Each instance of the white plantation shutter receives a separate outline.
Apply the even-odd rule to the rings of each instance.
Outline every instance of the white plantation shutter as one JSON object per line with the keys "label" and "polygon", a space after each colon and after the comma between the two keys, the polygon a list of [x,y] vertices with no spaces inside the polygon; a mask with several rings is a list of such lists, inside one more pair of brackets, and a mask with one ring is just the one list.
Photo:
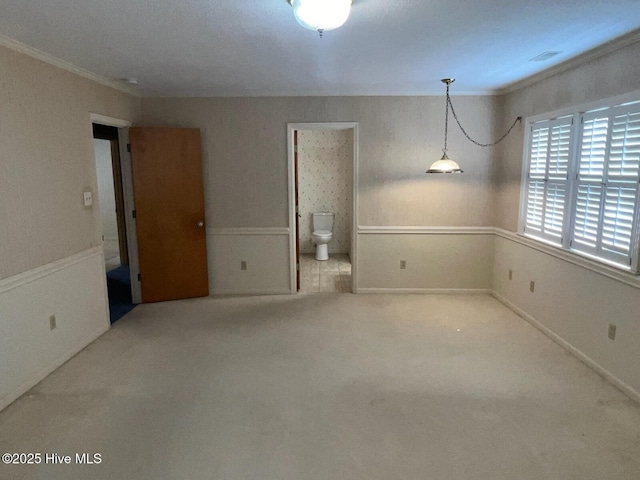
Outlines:
{"label": "white plantation shutter", "polygon": [[632,188],[608,187],[606,191],[604,205],[602,235],[602,248],[612,253],[622,255],[626,258],[630,255],[634,216],[635,210],[636,190]]}
{"label": "white plantation shutter", "polygon": [[618,113],[614,115],[612,131],[608,174],[610,179],[624,181],[635,182],[638,177],[640,165],[640,111],[625,112],[621,113],[618,108]]}
{"label": "white plantation shutter", "polygon": [[607,142],[609,121],[607,116],[600,114],[593,118],[583,117],[582,139],[580,152],[579,171],[580,178],[594,180],[599,182],[603,179],[605,160],[606,146]]}
{"label": "white plantation shutter", "polygon": [[532,123],[526,151],[526,168],[523,189],[521,220],[521,230],[524,234],[627,269],[638,274],[640,267],[640,101],[629,103]]}
{"label": "white plantation shutter", "polygon": [[570,157],[573,116],[558,119],[538,122],[532,126],[529,149],[527,184],[524,230],[527,234],[541,238],[557,244],[562,244],[568,187],[567,186]]}
{"label": "white plantation shutter", "polygon": [[542,223],[544,203],[545,181],[538,181],[532,180],[529,181],[527,198],[526,227],[529,231],[532,230],[538,232],[542,232]]}
{"label": "white plantation shutter", "polygon": [[598,237],[600,213],[600,208],[602,196],[602,185],[583,185],[578,186],[577,193],[577,198],[575,210],[575,216],[573,240],[573,247],[595,255]]}
{"label": "white plantation shutter", "polygon": [[582,118],[582,124],[575,193],[575,213],[573,223],[571,248],[590,254],[630,267],[633,258],[637,253],[636,223],[640,166],[640,103],[624,105],[584,114]]}

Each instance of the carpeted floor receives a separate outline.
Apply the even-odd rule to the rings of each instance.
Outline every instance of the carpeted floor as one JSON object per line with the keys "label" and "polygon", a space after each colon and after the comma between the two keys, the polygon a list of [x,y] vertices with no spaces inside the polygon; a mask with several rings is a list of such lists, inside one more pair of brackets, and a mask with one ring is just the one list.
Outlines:
{"label": "carpeted floor", "polygon": [[638,480],[640,468],[640,407],[573,357],[492,298],[485,296],[307,294],[294,296],[200,299],[139,306],[112,329],[0,414],[0,452],[100,453],[100,465],[0,466],[0,479],[150,479],[317,480],[321,479],[502,480]]}

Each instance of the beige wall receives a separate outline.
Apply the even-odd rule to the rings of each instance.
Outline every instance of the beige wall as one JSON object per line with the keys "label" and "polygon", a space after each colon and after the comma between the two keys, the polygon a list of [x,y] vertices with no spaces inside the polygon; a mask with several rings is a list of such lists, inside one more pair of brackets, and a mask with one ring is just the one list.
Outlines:
{"label": "beige wall", "polygon": [[[640,89],[640,43],[636,43],[613,53],[589,62],[578,67],[558,74],[499,98],[502,123],[505,127],[517,116],[528,117],[607,98],[635,91]],[[495,166],[495,195],[496,226],[512,231],[517,231],[518,221],[524,136],[521,129],[519,134],[512,135],[496,150],[497,154]]]}
{"label": "beige wall", "polygon": [[0,199],[0,280],[99,245],[100,217],[97,208],[84,208],[83,203],[83,190],[97,191],[90,113],[97,113],[128,120],[136,120],[140,101],[132,97],[19,53],[0,47]]}
{"label": "beige wall", "polygon": [[[495,250],[494,290],[498,296],[536,323],[566,346],[577,351],[634,397],[640,400],[640,376],[637,366],[640,361],[640,332],[638,320],[640,283],[636,276],[620,274],[628,283],[621,282],[538,250],[533,242],[507,235],[496,239]],[[640,90],[640,42],[526,87],[501,98],[504,121],[518,115],[527,117],[600,100]],[[517,230],[519,209],[521,173],[523,156],[523,134],[510,137],[500,150],[495,167],[495,192],[496,226],[513,232]],[[618,326],[616,341],[608,340],[607,333],[609,322]],[[531,293],[528,287],[531,280],[536,281],[535,292]],[[513,271],[513,280],[508,280],[508,270]]]}
{"label": "beige wall", "polygon": [[[84,208],[83,191],[98,192],[90,112],[135,122],[139,109],[139,100],[114,90],[19,53],[0,47],[0,333],[0,410],[26,391],[108,329],[109,323],[103,256],[100,246],[101,218],[98,207]],[[50,315],[56,315],[57,328],[51,330],[49,324]]]}
{"label": "beige wall", "polygon": [[[452,124],[449,141],[450,154],[463,164],[466,174],[455,176],[427,176],[424,172],[434,160],[441,156],[444,128],[444,97],[307,97],[142,99],[144,125],[167,125],[202,128],[208,225],[216,227],[288,227],[287,204],[287,123],[359,121],[359,223],[363,225],[491,225],[493,221],[490,187],[492,150],[479,148],[469,143]],[[454,102],[469,131],[478,138],[489,138],[493,135],[494,103],[493,97],[457,97]]]}
{"label": "beige wall", "polygon": [[[555,257],[529,246],[531,242],[514,240],[498,236],[495,241],[495,251],[494,290],[501,299],[505,300],[552,335],[560,339],[563,344],[577,351],[634,397],[640,401],[640,324],[637,317],[640,310],[640,282],[635,282],[635,287]],[[616,341],[608,339],[608,329],[610,322],[617,326]],[[532,279],[535,283],[534,293],[530,292],[529,286]],[[509,281],[509,269],[514,273]]]}
{"label": "beige wall", "polygon": [[351,244],[353,201],[353,129],[347,130],[302,130],[298,132],[298,192],[299,226],[298,235],[300,243],[300,251],[306,253],[314,253],[317,248],[312,240],[313,212],[330,212],[334,214],[333,235],[328,247],[329,253],[349,253]]}
{"label": "beige wall", "polygon": [[[231,98],[142,99],[142,123],[149,126],[199,127],[202,131],[207,224],[211,230],[209,261],[213,271],[212,293],[256,293],[282,290],[282,279],[289,276],[291,267],[280,246],[262,240],[257,230],[247,237],[242,229],[265,229],[264,236],[272,235],[268,228],[288,228],[288,186],[287,123],[359,122],[358,199],[358,224],[368,226],[489,226],[494,223],[491,188],[493,149],[482,149],[468,142],[454,124],[450,125],[449,148],[450,156],[460,161],[466,173],[462,175],[426,175],[425,171],[440,155],[444,137],[444,96],[433,97],[301,97]],[[488,139],[494,136],[495,99],[491,97],[458,97],[453,100],[470,133],[481,139]],[[419,276],[413,276],[413,283],[387,272],[386,264],[369,270],[385,277],[389,288],[423,288],[426,282]],[[430,255],[444,262],[455,255],[445,244],[432,241]],[[465,288],[469,283],[465,270],[457,270],[458,276],[450,281],[451,288]],[[240,263],[259,252],[257,269],[240,271]],[[369,239],[363,263],[383,247],[370,245],[376,239]],[[356,285],[372,285],[371,281],[358,273]],[[412,239],[404,239],[408,256],[414,244]],[[238,277],[237,289],[226,280]],[[218,235],[221,228],[224,235],[236,235],[236,240]]]}

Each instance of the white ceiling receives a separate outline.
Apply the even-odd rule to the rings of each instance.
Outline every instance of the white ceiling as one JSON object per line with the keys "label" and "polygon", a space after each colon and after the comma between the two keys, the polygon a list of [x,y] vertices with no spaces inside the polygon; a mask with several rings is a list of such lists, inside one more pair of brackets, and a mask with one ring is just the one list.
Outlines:
{"label": "white ceiling", "polygon": [[[341,29],[325,33],[324,39],[297,24],[287,0],[0,0],[0,34],[109,79],[138,78],[140,95],[183,96],[344,95],[412,95],[444,93],[439,78],[456,77],[452,93],[485,93],[498,90],[640,27],[640,0],[355,0],[349,20]],[[547,50],[564,52],[545,62],[528,61]]]}

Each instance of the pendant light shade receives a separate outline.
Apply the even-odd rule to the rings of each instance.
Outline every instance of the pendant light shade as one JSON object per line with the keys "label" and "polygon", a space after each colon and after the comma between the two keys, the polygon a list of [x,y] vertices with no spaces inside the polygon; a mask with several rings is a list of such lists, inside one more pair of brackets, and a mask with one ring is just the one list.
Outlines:
{"label": "pendant light shade", "polygon": [[308,29],[317,31],[321,33],[325,31],[336,29],[343,25],[348,19],[350,12],[352,0],[289,0],[292,7],[296,20],[304,27]]}
{"label": "pendant light shade", "polygon": [[463,173],[463,171],[456,162],[448,158],[445,152],[441,159],[433,163],[430,167],[425,173]]}

